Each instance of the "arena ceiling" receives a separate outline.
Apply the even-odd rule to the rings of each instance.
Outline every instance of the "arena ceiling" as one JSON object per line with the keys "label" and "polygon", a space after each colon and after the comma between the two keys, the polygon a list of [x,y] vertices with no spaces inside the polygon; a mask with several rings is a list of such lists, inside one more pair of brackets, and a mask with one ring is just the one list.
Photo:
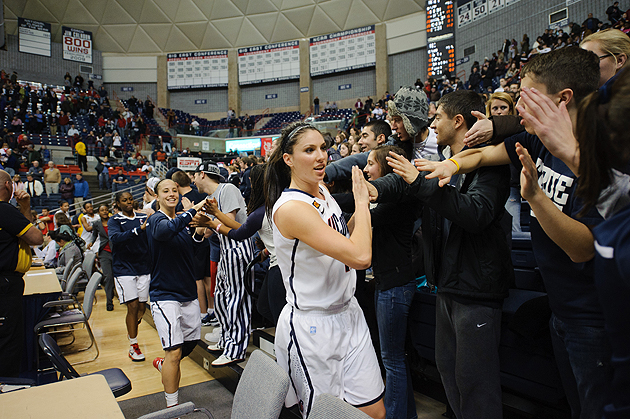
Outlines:
{"label": "arena ceiling", "polygon": [[7,34],[17,35],[17,16],[51,23],[53,41],[61,43],[61,25],[93,32],[95,49],[105,52],[127,54],[155,54],[171,52],[239,47],[277,42],[329,33],[387,21],[425,10],[425,0],[4,0],[4,15]]}

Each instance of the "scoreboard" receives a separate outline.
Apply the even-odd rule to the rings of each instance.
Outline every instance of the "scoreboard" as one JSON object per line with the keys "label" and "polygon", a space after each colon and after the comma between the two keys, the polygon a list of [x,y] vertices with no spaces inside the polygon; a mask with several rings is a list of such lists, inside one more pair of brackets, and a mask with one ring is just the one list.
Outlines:
{"label": "scoreboard", "polygon": [[293,79],[299,79],[300,75],[300,66],[299,41],[295,40],[273,44],[263,45],[238,49],[238,61],[239,85],[243,85],[266,82],[270,82]]}
{"label": "scoreboard", "polygon": [[340,32],[310,38],[309,52],[310,58],[310,72],[311,76],[316,76],[368,67],[376,65],[375,25],[363,27]]}
{"label": "scoreboard", "polygon": [[168,90],[183,89],[208,88],[213,87],[224,87],[228,85],[228,50],[214,50],[212,51],[203,51],[176,53],[167,54],[167,69],[168,75],[167,86]]}
{"label": "scoreboard", "polygon": [[453,33],[454,31],[454,2],[451,0],[427,0],[426,5],[426,15],[427,37],[430,38]]}
{"label": "scoreboard", "polygon": [[428,66],[428,77],[435,77],[444,75],[448,72],[453,77],[455,70],[455,55],[454,38],[434,42],[430,42],[427,44]]}
{"label": "scoreboard", "polygon": [[427,41],[428,77],[435,77],[445,75],[453,76],[455,71],[455,54],[454,9],[455,5],[453,0],[427,0],[426,5],[427,27]]}

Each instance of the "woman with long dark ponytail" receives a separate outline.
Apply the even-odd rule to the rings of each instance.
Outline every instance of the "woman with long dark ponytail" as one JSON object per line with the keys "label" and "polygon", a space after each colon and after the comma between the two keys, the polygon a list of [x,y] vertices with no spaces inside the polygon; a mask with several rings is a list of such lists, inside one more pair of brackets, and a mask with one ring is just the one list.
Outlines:
{"label": "woman with long dark ponytail", "polygon": [[608,404],[604,408],[603,417],[607,419],[630,416],[630,304],[630,208],[630,135],[627,125],[627,117],[630,113],[630,71],[625,70],[612,82],[586,98],[578,110],[576,135],[579,145],[579,167],[580,175],[577,193],[585,202],[584,212],[595,206],[606,220],[593,229],[596,251],[594,269],[594,277],[605,317],[606,329],[612,348],[611,365],[613,369],[613,376]]}
{"label": "woman with long dark ponytail", "polygon": [[356,270],[370,267],[372,238],[367,187],[361,171],[355,166],[352,174],[355,209],[352,233],[348,229],[338,205],[323,184],[327,159],[327,144],[321,132],[314,126],[303,122],[296,122],[286,127],[282,133],[277,147],[270,157],[265,175],[265,193],[266,211],[272,222],[274,246],[286,290],[286,303],[279,317],[275,338],[275,351],[278,363],[290,374],[292,385],[286,400],[286,406],[298,404],[305,418],[310,414],[314,397],[322,393],[330,393],[356,406],[374,418],[384,418],[383,384],[378,363],[364,316],[354,296],[356,285]]}

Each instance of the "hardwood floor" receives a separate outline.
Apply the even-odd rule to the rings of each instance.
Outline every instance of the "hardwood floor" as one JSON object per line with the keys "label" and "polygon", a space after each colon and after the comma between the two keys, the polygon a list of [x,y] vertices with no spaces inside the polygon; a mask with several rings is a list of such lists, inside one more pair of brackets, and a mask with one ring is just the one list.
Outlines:
{"label": "hardwood floor", "polygon": [[[138,337],[140,347],[146,358],[144,362],[132,362],[128,356],[129,345],[125,325],[126,307],[119,305],[116,299],[114,301],[115,309],[111,312],[106,311],[106,298],[103,290],[98,290],[96,295],[97,301],[90,318],[90,323],[101,354],[95,361],[74,366],[79,373],[89,373],[104,369],[116,367],[122,369],[132,382],[132,391],[116,400],[123,400],[163,391],[160,374],[152,365],[152,361],[156,356],[165,356],[156,330],[145,322],[140,323]],[[188,358],[184,358],[181,364],[181,387],[214,379],[203,368]],[[94,358],[95,352],[94,347],[87,351],[65,355],[67,359],[72,362]],[[75,333],[78,339],[72,345],[68,346],[68,350],[87,346],[89,339],[87,331],[80,331]]]}
{"label": "hardwood floor", "polygon": [[[156,330],[144,321],[140,324],[138,338],[141,349],[145,355],[146,360],[142,362],[132,362],[128,356],[129,345],[124,322],[126,314],[126,307],[120,305],[114,300],[115,309],[111,312],[106,311],[106,302],[104,290],[98,290],[96,294],[97,302],[94,306],[90,321],[91,326],[100,350],[100,355],[95,361],[74,366],[76,370],[82,374],[115,367],[122,369],[132,382],[132,391],[124,396],[118,397],[118,401],[134,398],[163,391],[160,375],[152,365],[152,361],[156,356],[165,356]],[[181,387],[214,379],[208,372],[189,358],[185,358],[181,364]],[[415,399],[419,419],[441,419],[445,409],[444,404],[416,392]],[[69,352],[88,345],[90,340],[86,331],[77,331],[76,340],[73,344],[66,347]],[[75,362],[93,358],[96,352],[93,346],[89,351],[67,354],[66,358],[71,362]],[[157,405],[156,410],[165,407]]]}

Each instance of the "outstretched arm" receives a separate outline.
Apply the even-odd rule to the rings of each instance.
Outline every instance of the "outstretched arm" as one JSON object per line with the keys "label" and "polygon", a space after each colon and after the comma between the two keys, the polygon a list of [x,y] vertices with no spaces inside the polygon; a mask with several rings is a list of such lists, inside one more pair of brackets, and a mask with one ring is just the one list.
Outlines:
{"label": "outstretched arm", "polygon": [[458,173],[468,173],[480,167],[503,165],[512,163],[510,159],[504,144],[474,149],[469,149],[461,152],[451,158],[451,159],[440,162],[429,161],[424,159],[416,159],[415,164],[419,171],[427,171],[432,172],[425,176],[427,179],[438,178],[440,187],[447,185],[450,181],[452,175]]}
{"label": "outstretched arm", "polygon": [[290,201],[279,207],[274,214],[274,221],[281,234],[285,237],[291,239],[297,239],[317,250],[355,269],[365,269],[370,266],[371,261],[372,239],[371,222],[368,204],[368,194],[362,172],[354,166],[352,175],[353,181],[353,189],[356,205],[356,210],[354,216],[354,228],[349,239],[327,225],[321,218],[314,207],[302,201]]}
{"label": "outstretched arm", "polygon": [[521,174],[521,196],[528,201],[539,223],[547,235],[577,264],[591,260],[595,254],[593,234],[587,226],[563,213],[544,192],[538,184],[538,176],[536,167],[528,151],[517,142],[516,151],[523,166]]}

